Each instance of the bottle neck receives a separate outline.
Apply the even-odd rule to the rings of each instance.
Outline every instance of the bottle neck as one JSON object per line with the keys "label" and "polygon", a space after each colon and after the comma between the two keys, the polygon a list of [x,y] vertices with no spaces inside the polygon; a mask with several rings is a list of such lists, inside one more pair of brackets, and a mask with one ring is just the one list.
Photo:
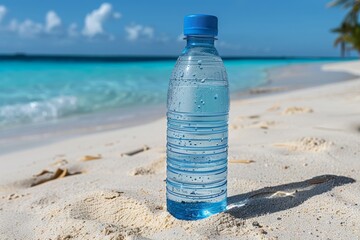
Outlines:
{"label": "bottle neck", "polygon": [[188,46],[197,46],[210,47],[214,47],[214,41],[216,40],[214,36],[198,36],[188,35],[187,37],[186,35],[187,45]]}

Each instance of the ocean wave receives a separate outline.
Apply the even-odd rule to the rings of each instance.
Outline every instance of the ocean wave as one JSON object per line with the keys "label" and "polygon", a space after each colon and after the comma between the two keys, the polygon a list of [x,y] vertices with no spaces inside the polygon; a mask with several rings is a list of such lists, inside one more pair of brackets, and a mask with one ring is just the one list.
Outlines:
{"label": "ocean wave", "polygon": [[78,99],[74,96],[61,96],[42,101],[33,101],[28,103],[8,105],[0,107],[0,126],[14,125],[26,123],[34,123],[47,121],[56,119],[70,115],[78,111]]}

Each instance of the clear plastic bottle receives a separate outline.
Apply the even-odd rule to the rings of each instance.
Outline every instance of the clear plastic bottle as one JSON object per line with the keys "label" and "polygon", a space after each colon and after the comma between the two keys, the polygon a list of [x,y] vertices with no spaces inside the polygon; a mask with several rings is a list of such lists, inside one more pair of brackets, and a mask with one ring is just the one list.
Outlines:
{"label": "clear plastic bottle", "polygon": [[167,116],[168,120],[167,137],[167,210],[176,218],[186,220],[193,220],[202,219],[225,210],[227,203],[227,162],[229,94],[227,76],[222,60],[214,46],[215,36],[217,36],[217,17],[208,15],[189,15],[184,18],[184,34],[187,41],[187,45],[178,59],[170,80],[167,105],[168,109]]}

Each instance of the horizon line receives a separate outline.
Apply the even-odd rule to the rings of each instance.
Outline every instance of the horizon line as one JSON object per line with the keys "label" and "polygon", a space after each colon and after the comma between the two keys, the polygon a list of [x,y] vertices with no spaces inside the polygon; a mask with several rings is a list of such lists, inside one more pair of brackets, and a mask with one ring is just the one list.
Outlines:
{"label": "horizon line", "polygon": [[[7,61],[5,60],[14,61],[84,61],[91,62],[95,61],[108,62],[117,62],[140,61],[158,61],[175,60],[179,57],[175,55],[135,55],[125,54],[123,55],[119,54],[115,55],[103,54],[38,54],[16,53],[0,53],[0,61]],[[308,59],[345,59],[358,59],[358,57],[351,57],[329,56],[287,56],[283,55],[273,56],[231,56],[220,56],[224,60],[262,60],[260,59],[269,60],[275,60]]]}

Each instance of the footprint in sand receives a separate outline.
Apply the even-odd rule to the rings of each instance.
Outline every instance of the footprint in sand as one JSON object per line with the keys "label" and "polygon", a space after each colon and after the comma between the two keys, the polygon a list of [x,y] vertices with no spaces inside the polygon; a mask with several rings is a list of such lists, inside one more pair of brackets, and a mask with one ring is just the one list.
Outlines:
{"label": "footprint in sand", "polygon": [[133,176],[152,175],[161,172],[165,169],[165,160],[166,160],[165,156],[164,156],[160,158],[160,159],[153,162],[146,166],[136,168],[129,173],[132,177]]}
{"label": "footprint in sand", "polygon": [[74,219],[89,221],[94,221],[106,224],[111,224],[115,225],[111,231],[120,231],[129,235],[139,235],[145,231],[150,234],[172,227],[175,221],[168,213],[163,210],[150,209],[149,206],[144,203],[127,196],[122,192],[113,191],[107,190],[109,191],[101,191],[93,193],[78,201],[71,205],[69,212],[69,216]]}
{"label": "footprint in sand", "polygon": [[282,113],[284,115],[291,115],[305,113],[312,113],[314,112],[312,108],[304,107],[289,107],[285,109]]}
{"label": "footprint in sand", "polygon": [[174,218],[163,208],[159,208],[155,206],[151,207],[149,203],[145,201],[143,202],[135,199],[122,192],[108,190],[104,190],[88,194],[70,205],[71,207],[66,210],[69,217],[73,219],[80,220],[87,222],[94,222],[105,226],[102,232],[105,235],[115,236],[122,235],[122,237],[151,237],[151,235],[165,231],[171,228],[181,228],[186,232],[191,231],[192,236],[195,228],[196,235],[191,239],[202,239],[207,236],[233,235],[235,236],[244,234],[247,229],[243,221],[225,213],[219,214],[202,221],[181,221]]}
{"label": "footprint in sand", "polygon": [[312,137],[307,137],[297,140],[299,141],[280,143],[274,144],[275,147],[284,148],[285,148],[290,151],[299,151],[316,152],[323,151],[329,148],[333,143],[324,139],[320,138]]}

